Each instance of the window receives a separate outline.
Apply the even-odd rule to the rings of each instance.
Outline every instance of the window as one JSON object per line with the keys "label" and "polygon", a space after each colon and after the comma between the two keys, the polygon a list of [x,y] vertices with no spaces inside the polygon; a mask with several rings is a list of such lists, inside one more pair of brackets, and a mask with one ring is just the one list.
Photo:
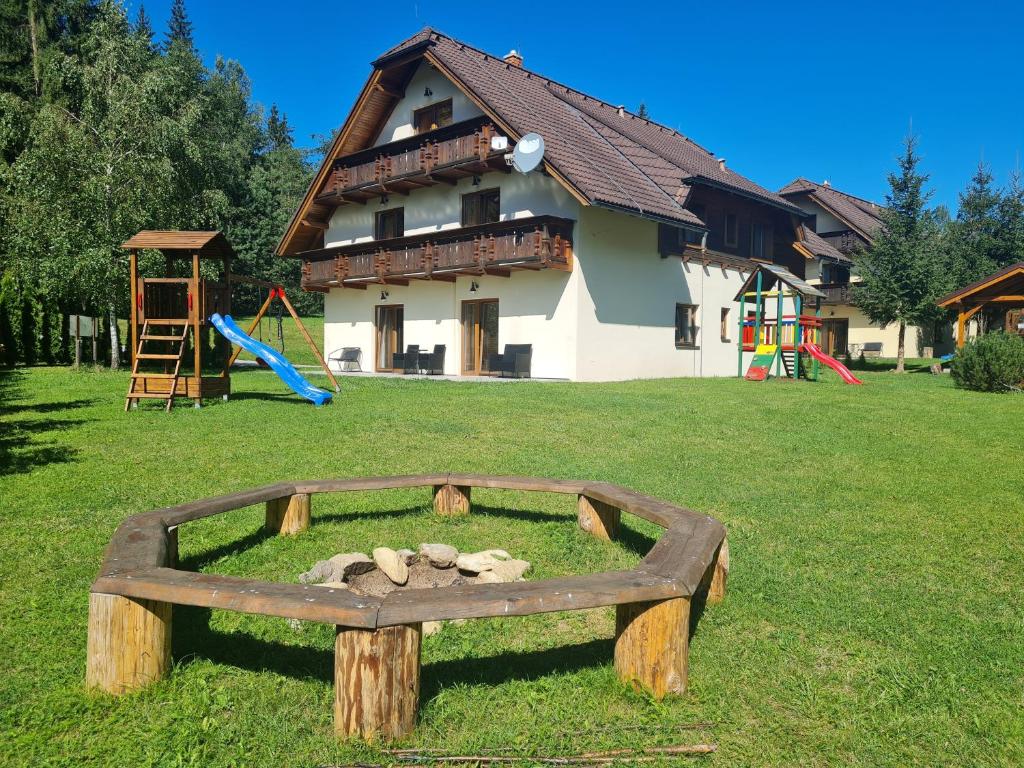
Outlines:
{"label": "window", "polygon": [[500,221],[500,189],[490,189],[462,195],[462,207],[461,222],[462,226],[472,226],[481,224],[494,223]]}
{"label": "window", "polygon": [[696,323],[697,311],[697,306],[690,304],[676,304],[675,317],[675,343],[677,347],[696,347],[697,327]]}
{"label": "window", "polygon": [[821,265],[821,282],[825,284],[836,284],[838,285],[850,283],[850,273],[849,268],[838,264],[827,261],[823,261]]}
{"label": "window", "polygon": [[379,240],[401,237],[404,236],[404,208],[399,207],[375,213],[374,239]]}
{"label": "window", "polygon": [[772,256],[772,229],[758,222],[753,222],[751,229],[751,248],[750,257],[754,259],[770,260]]}
{"label": "window", "polygon": [[660,223],[658,231],[658,241],[659,253],[664,257],[683,254],[687,244],[701,246],[704,232],[700,230],[689,229]]}
{"label": "window", "polygon": [[724,242],[727,247],[735,248],[738,244],[738,218],[736,214],[732,212],[726,212],[724,224]]}
{"label": "window", "polygon": [[452,124],[452,100],[449,99],[414,111],[413,124],[417,134],[426,132]]}
{"label": "window", "polygon": [[723,307],[721,311],[720,327],[721,339],[722,342],[730,342],[730,329],[731,325],[730,320],[730,309]]}

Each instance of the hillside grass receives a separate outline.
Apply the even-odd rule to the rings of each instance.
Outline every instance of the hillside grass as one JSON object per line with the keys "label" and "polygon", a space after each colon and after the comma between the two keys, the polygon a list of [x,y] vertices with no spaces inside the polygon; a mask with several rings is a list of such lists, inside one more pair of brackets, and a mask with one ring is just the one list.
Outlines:
{"label": "hillside grass", "polygon": [[[376,749],[335,742],[332,731],[332,628],[188,607],[174,611],[174,669],[167,680],[118,700],[83,690],[88,592],[111,534],[126,515],[279,480],[451,470],[598,479],[618,483],[716,516],[728,526],[732,560],[727,600],[706,612],[691,645],[689,694],[656,703],[619,685],[611,665],[614,610],[468,622],[424,639],[421,719],[410,744],[465,753],[506,747],[537,755],[651,744],[714,742],[719,752],[697,761],[710,765],[1020,765],[1024,760],[1024,498],[1020,467],[1024,399],[957,391],[946,376],[865,372],[866,387],[844,386],[828,371],[820,383],[671,380],[613,384],[479,383],[345,377],[334,404],[318,410],[297,399],[271,372],[252,370],[234,374],[232,400],[164,413],[153,403],[123,414],[126,374],[36,367],[0,373],[0,765],[312,766],[385,761]],[[431,515],[428,492],[408,491],[314,497],[314,527],[292,540],[261,535],[262,509],[251,508],[186,526],[180,533],[183,567],[292,581],[316,560],[340,552],[440,540],[469,550],[499,546],[534,563],[531,579],[631,566],[649,546],[655,530],[627,517],[627,534],[617,543],[599,543],[576,530],[571,498],[478,490],[470,518],[441,520]]]}

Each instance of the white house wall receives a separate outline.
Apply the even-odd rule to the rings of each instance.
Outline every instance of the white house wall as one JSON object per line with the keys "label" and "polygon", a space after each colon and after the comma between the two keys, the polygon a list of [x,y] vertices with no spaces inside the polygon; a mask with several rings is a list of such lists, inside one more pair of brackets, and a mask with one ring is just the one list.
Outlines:
{"label": "white house wall", "polygon": [[[598,381],[687,376],[735,376],[737,372],[737,329],[739,304],[733,301],[744,280],[736,270],[684,262],[678,257],[660,258],[657,246],[657,224],[640,218],[596,208],[583,208],[576,228],[575,245],[577,268],[581,274],[578,324],[577,379],[584,381]],[[675,344],[675,307],[678,302],[698,305],[697,347],[678,349]],[[721,308],[729,308],[729,341],[722,341],[720,330]]]}
{"label": "white house wall", "polygon": [[378,199],[372,199],[365,205],[351,203],[337,208],[331,218],[330,225],[325,235],[325,244],[329,247],[373,240],[375,213],[394,208],[404,208],[405,235],[409,236],[457,228],[461,225],[461,196],[474,191],[495,188],[500,188],[500,212],[502,221],[540,215],[552,215],[576,220],[580,204],[555,180],[539,173],[528,174],[493,172],[480,176],[480,185],[474,186],[470,177],[460,179],[455,186],[442,184],[413,191],[407,196],[391,193],[386,204],[381,205]]}
{"label": "white house wall", "polygon": [[[411,280],[409,286],[371,285],[366,290],[334,288],[325,297],[325,348],[330,351],[346,347],[362,348],[362,369],[374,370],[374,346],[376,342],[374,319],[376,306],[402,304],[404,316],[404,345],[416,344],[424,351],[432,350],[437,343],[446,345],[444,373],[452,376],[460,374],[461,356],[461,313],[463,300],[497,299],[499,312],[498,348],[510,343],[524,343],[533,345],[532,374],[535,378],[575,379],[577,275],[555,270],[525,271],[514,272],[510,278],[491,276],[472,277],[459,275],[455,283]],[[380,298],[383,290],[388,297]],[[474,281],[478,287],[472,291]]]}
{"label": "white house wall", "polygon": [[[413,115],[416,110],[448,99],[452,99],[453,115],[453,122],[460,122],[483,114],[479,108],[454,85],[427,62],[422,61],[406,89],[406,94],[396,105],[375,141],[374,146],[411,137],[416,133],[413,123]],[[428,88],[432,94],[428,96],[424,95]]]}

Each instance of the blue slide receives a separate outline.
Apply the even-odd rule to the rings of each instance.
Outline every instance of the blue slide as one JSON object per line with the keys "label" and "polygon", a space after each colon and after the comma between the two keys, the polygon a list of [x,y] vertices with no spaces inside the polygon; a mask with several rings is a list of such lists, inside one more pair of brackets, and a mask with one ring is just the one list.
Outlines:
{"label": "blue slide", "polygon": [[215,312],[210,319],[217,330],[232,343],[263,359],[270,367],[295,393],[319,406],[332,401],[332,393],[313,386],[305,379],[285,357],[275,350],[247,335],[233,320],[230,315],[223,317]]}

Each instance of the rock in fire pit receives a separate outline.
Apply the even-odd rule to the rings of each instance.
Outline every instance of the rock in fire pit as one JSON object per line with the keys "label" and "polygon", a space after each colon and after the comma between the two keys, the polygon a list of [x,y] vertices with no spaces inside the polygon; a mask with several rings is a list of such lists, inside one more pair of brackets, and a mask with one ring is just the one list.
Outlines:
{"label": "rock in fire pit", "polygon": [[299,575],[299,582],[335,588],[347,588],[358,594],[381,597],[399,589],[439,588],[465,584],[510,582],[521,580],[530,566],[529,562],[513,558],[503,549],[491,549],[473,553],[461,553],[449,545],[434,543],[422,543],[418,553],[408,549],[395,550],[385,547],[374,548],[372,559],[363,553],[340,553],[329,559],[319,561],[308,571]]}

